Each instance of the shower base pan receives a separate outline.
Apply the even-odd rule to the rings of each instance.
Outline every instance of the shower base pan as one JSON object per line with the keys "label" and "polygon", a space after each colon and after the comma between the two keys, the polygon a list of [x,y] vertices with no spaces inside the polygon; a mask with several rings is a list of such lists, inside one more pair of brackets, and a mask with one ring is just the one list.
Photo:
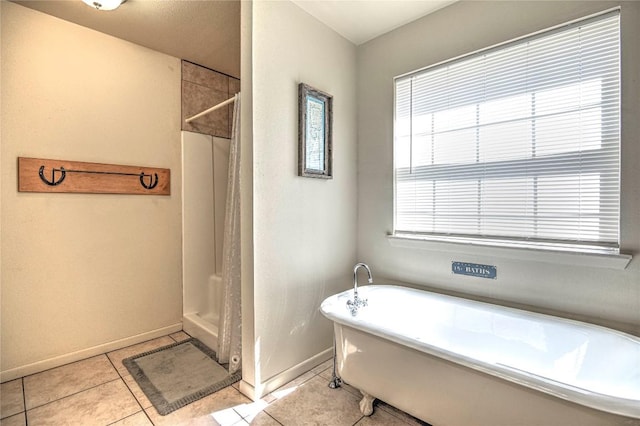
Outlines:
{"label": "shower base pan", "polygon": [[199,340],[214,351],[218,351],[218,327],[211,321],[208,318],[201,316],[197,313],[183,314],[183,330],[191,336]]}

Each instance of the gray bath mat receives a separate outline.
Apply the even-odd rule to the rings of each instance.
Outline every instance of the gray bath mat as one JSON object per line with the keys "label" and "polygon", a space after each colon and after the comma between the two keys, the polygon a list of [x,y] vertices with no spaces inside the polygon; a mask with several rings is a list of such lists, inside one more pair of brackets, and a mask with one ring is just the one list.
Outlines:
{"label": "gray bath mat", "polygon": [[220,365],[215,360],[216,356],[214,352],[194,337],[185,341],[173,344],[124,359],[123,363],[160,415],[165,415],[177,409],[211,394],[240,380],[241,376],[240,371],[230,375],[227,370],[227,365]]}

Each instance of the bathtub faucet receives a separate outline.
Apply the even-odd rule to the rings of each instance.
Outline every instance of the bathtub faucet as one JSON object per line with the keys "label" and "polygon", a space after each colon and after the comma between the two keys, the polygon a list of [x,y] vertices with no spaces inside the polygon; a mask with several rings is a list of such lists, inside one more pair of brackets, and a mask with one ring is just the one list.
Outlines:
{"label": "bathtub faucet", "polygon": [[369,284],[373,283],[372,275],[370,269],[365,263],[359,263],[355,265],[353,274],[354,280],[354,296],[353,300],[347,301],[347,306],[353,317],[357,314],[358,309],[361,307],[367,306],[367,299],[363,299],[359,298],[358,293],[358,284],[357,273],[358,269],[362,267],[367,271]]}

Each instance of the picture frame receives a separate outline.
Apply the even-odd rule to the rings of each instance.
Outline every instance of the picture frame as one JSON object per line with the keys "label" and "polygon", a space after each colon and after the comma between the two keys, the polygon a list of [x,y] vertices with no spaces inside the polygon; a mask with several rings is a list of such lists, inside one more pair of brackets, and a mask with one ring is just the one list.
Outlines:
{"label": "picture frame", "polygon": [[299,147],[298,176],[326,179],[333,179],[332,162],[332,122],[333,96],[310,86],[302,82],[298,86],[299,120],[298,140]]}

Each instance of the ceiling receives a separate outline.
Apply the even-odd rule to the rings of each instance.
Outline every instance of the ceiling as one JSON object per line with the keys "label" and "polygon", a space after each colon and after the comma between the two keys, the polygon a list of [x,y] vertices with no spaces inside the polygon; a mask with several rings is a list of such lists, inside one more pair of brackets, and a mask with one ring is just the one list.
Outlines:
{"label": "ceiling", "polygon": [[14,0],[14,2],[48,14],[134,43],[179,58],[187,60],[235,77],[240,77],[240,0],[213,0],[201,1],[179,0],[128,0],[117,9],[112,11],[98,11],[86,5],[79,0],[30,0],[22,1]]}
{"label": "ceiling", "polygon": [[[240,77],[240,0],[129,0],[115,11],[97,11],[78,0],[12,0],[16,3],[48,14],[134,43],[169,55],[196,63],[235,77]],[[452,0],[292,0],[301,8],[355,44],[360,44],[454,2]]]}
{"label": "ceiling", "polygon": [[355,44],[359,45],[392,30],[455,2],[457,0],[291,0],[301,8]]}

